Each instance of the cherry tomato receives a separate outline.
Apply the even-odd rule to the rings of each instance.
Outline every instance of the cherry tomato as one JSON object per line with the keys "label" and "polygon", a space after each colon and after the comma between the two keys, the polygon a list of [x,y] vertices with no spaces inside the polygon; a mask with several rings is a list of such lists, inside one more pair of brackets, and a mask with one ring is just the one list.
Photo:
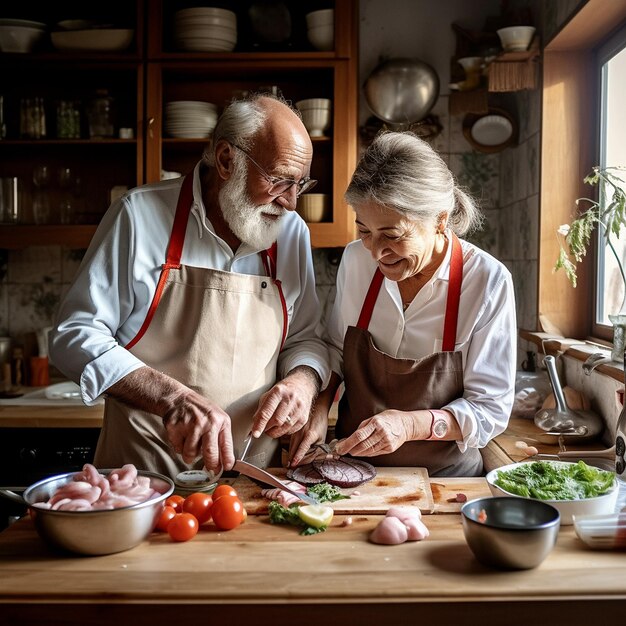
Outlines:
{"label": "cherry tomato", "polygon": [[230,496],[239,497],[235,489],[229,485],[225,484],[221,485],[217,486],[212,495],[213,501],[214,501],[221,497],[225,495]]}
{"label": "cherry tomato", "polygon": [[213,501],[211,495],[200,492],[195,492],[186,497],[183,506],[183,511],[192,514],[197,519],[199,524],[203,524],[211,519],[211,510]]}
{"label": "cherry tomato", "polygon": [[238,527],[244,520],[244,508],[240,499],[233,496],[224,495],[213,502],[212,513],[214,524],[221,530],[228,530]]}
{"label": "cherry tomato", "polygon": [[177,513],[167,526],[167,532],[174,541],[182,542],[190,540],[197,534],[199,526],[198,521],[194,516],[189,513]]}
{"label": "cherry tomato", "polygon": [[183,512],[182,507],[184,502],[184,498],[179,495],[175,494],[170,496],[166,499],[165,504],[175,509],[176,513],[180,513]]}
{"label": "cherry tomato", "polygon": [[176,514],[176,510],[171,506],[165,505],[160,515],[156,524],[155,529],[166,532],[170,521],[173,519]]}

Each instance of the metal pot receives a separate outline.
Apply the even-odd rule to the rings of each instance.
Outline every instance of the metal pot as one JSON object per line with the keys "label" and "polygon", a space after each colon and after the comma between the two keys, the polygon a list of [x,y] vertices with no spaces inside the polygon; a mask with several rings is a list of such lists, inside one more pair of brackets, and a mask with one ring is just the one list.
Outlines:
{"label": "metal pot", "polygon": [[380,65],[373,71],[364,84],[364,94],[368,105],[374,114],[380,119],[392,125],[398,125],[406,127],[425,118],[433,107],[439,95],[439,79],[437,74],[431,66],[417,59],[401,58],[388,60]]}
{"label": "metal pot", "polygon": [[[147,538],[153,530],[166,500],[174,492],[174,484],[171,479],[160,474],[139,470],[137,475],[150,477],[150,486],[161,494],[157,497],[135,505],[108,510],[88,511],[68,511],[44,509],[33,505],[38,502],[47,501],[59,488],[72,481],[76,471],[47,478],[28,487],[21,496],[9,490],[0,489],[0,494],[29,507],[37,531],[41,538],[51,546],[84,555],[102,555],[120,552],[133,548]],[[101,474],[108,475],[113,469],[99,470]]]}

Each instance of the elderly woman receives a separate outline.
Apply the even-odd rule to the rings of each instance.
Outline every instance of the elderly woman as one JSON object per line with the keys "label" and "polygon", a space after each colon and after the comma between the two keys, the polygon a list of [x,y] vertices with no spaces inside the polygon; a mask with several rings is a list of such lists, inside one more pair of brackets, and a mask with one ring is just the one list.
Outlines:
{"label": "elderly woman", "polygon": [[347,246],[338,272],[336,300],[326,330],[333,372],[330,386],[320,395],[307,426],[292,438],[291,466],[299,464],[312,444],[325,438],[329,409],[342,378],[345,384],[336,427],[338,442],[334,452],[360,457],[378,466],[425,466],[431,475],[480,475],[483,463],[479,450],[506,428],[513,402],[516,347],[516,324],[513,287],[509,271],[496,259],[460,237],[479,224],[482,217],[471,198],[457,186],[447,166],[428,144],[410,133],[387,132],[378,136],[362,156],[344,197],[355,210],[359,239]]}

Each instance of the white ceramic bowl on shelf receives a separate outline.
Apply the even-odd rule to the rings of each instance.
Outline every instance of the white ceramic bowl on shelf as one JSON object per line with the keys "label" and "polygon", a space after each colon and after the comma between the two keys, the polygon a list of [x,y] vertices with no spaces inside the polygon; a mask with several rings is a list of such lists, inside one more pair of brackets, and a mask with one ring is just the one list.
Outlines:
{"label": "white ceramic bowl on shelf", "polygon": [[330,25],[334,24],[334,9],[324,9],[311,12],[306,14],[306,22],[308,28],[319,26]]}
{"label": "white ceramic bowl on shelf", "polygon": [[20,20],[4,19],[0,21],[0,51],[12,53],[29,53],[41,42],[45,35],[46,31],[46,25],[38,22],[32,22],[28,20]]}
{"label": "white ceramic bowl on shelf", "polygon": [[298,110],[303,111],[307,109],[330,109],[332,105],[332,101],[330,99],[322,98],[310,98],[306,99],[300,100],[295,103]]}
{"label": "white ceramic bowl on shelf", "polygon": [[332,51],[334,44],[334,25],[331,24],[312,27],[309,27],[307,31],[307,36],[309,41],[314,48],[320,51]]}
{"label": "white ceramic bowl on shelf", "polygon": [[298,198],[297,207],[298,214],[308,223],[316,223],[326,220],[330,204],[330,198],[329,194],[315,193],[306,193]]}
{"label": "white ceramic bowl on shelf", "polygon": [[479,56],[472,57],[463,57],[458,59],[457,61],[463,68],[466,74],[480,72],[482,68],[483,58]]}
{"label": "white ceramic bowl on shelf", "polygon": [[[596,515],[611,513],[615,507],[619,490],[615,480],[610,491],[598,497],[574,500],[540,500],[555,507],[561,515],[561,525],[573,525],[573,516]],[[495,496],[501,496],[524,497],[506,491],[495,484],[499,472],[513,469],[518,467],[523,463],[534,462],[530,460],[519,463],[515,463],[492,470],[486,476],[490,491]],[[561,461],[541,461],[541,463],[555,464],[559,466],[566,466],[574,464]]]}
{"label": "white ceramic bowl on shelf", "polygon": [[52,44],[57,50],[68,51],[98,51],[107,52],[122,51],[127,49],[133,41],[134,33],[134,29],[89,29],[85,30],[76,30],[51,32],[51,38]]}
{"label": "white ceramic bowl on shelf", "polygon": [[324,136],[324,131],[329,130],[331,123],[331,114],[329,109],[316,108],[301,110],[302,121],[310,136],[313,137],[319,137]]}
{"label": "white ceramic bowl on shelf", "polygon": [[529,26],[512,26],[497,30],[497,33],[500,39],[501,44],[505,52],[527,51],[536,30],[535,27]]}

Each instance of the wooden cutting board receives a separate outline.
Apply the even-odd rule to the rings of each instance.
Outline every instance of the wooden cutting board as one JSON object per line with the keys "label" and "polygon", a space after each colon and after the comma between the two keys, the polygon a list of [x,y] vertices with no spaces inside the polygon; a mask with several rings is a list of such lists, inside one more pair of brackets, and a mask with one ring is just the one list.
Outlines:
{"label": "wooden cutting board", "polygon": [[[434,511],[434,502],[426,468],[391,468],[379,467],[374,479],[357,487],[341,489],[343,493],[351,498],[329,503],[337,514],[384,514],[392,506],[414,506],[419,508],[422,513],[430,513]],[[267,514],[268,510],[269,500],[261,495],[261,491],[266,486],[260,486],[241,474],[232,484],[242,500],[248,513],[255,515]],[[271,468],[266,471],[285,481],[286,468]]]}

